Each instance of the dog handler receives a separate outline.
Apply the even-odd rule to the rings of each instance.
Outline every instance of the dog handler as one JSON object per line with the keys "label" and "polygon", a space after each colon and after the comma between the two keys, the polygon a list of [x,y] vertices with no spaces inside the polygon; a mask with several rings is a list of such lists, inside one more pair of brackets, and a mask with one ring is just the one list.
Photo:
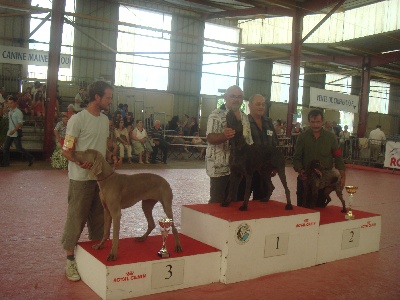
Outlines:
{"label": "dog handler", "polygon": [[233,138],[236,130],[226,127],[226,116],[228,110],[232,110],[235,114],[238,120],[241,120],[243,125],[243,134],[248,144],[253,144],[249,122],[247,115],[240,111],[240,108],[243,102],[243,92],[239,87],[234,85],[228,88],[224,94],[225,104],[227,110],[223,110],[219,108],[215,109],[209,116],[207,126],[207,141],[208,143],[206,151],[206,172],[210,179],[210,198],[209,203],[222,203],[227,195],[227,187],[228,187],[230,171],[229,166],[229,156],[230,152],[229,143],[229,139]]}
{"label": "dog handler", "polygon": [[108,117],[100,111],[103,110],[108,111],[109,106],[112,102],[113,91],[112,86],[105,82],[101,81],[97,81],[90,85],[89,90],[89,103],[86,109],[72,116],[68,122],[66,134],[63,147],[63,155],[69,160],[68,165],[69,184],[68,197],[68,207],[67,216],[62,241],[63,247],[67,255],[67,262],[65,270],[67,278],[72,281],[76,281],[80,280],[80,276],[78,272],[74,254],[75,247],[79,239],[86,222],[87,223],[90,240],[101,240],[103,236],[104,219],[103,212],[103,208],[99,196],[99,190],[96,180],[88,180],[88,171],[91,167],[91,163],[87,162],[81,163],[74,161],[71,156],[71,150],[83,151],[89,149],[94,149],[98,151],[105,157],[106,153],[107,139],[109,135],[109,124]]}
{"label": "dog handler", "polygon": [[[278,147],[278,138],[273,124],[271,119],[265,116],[265,112],[266,106],[265,99],[261,94],[256,94],[250,97],[248,105],[250,112],[248,116],[252,137],[255,145]],[[252,179],[251,192],[253,192],[253,200],[270,200],[266,195],[271,195],[274,188],[270,177],[268,179],[268,184],[263,184],[261,175],[257,171],[253,173]],[[239,187],[238,199],[244,199],[246,179],[243,179]],[[274,170],[271,176],[275,176],[276,172]]]}
{"label": "dog handler", "polygon": [[[345,187],[345,167],[342,154],[336,137],[334,133],[327,131],[323,129],[323,114],[321,110],[314,109],[309,112],[308,117],[310,128],[299,135],[295,147],[293,158],[293,165],[295,170],[299,175],[297,179],[297,206],[303,206],[303,182],[306,178],[305,169],[312,160],[319,160],[324,169],[330,170],[334,167],[339,170],[341,178],[340,180],[341,188]],[[324,206],[323,200],[319,195],[317,206]]]}

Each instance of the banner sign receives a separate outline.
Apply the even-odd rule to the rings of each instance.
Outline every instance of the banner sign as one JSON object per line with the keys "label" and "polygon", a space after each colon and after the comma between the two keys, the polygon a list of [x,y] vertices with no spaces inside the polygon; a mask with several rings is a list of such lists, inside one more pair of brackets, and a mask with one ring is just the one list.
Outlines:
{"label": "banner sign", "polygon": [[310,106],[335,110],[339,111],[340,110],[354,113],[358,113],[359,107],[359,96],[350,95],[332,91],[310,87]]}
{"label": "banner sign", "polygon": [[400,169],[400,142],[388,141],[386,143],[386,149],[385,156],[384,167]]}
{"label": "banner sign", "polygon": [[[48,52],[17,47],[12,47],[0,45],[1,52],[0,53],[0,63],[18,64],[29,65],[47,66],[49,57],[48,56]],[[71,55],[60,54],[60,63],[59,68],[70,68],[71,62]]]}

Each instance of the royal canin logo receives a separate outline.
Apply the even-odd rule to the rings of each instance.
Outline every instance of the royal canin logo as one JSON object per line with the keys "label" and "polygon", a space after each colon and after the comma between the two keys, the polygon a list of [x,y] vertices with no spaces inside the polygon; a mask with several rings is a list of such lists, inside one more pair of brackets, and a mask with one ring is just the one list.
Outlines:
{"label": "royal canin logo", "polygon": [[305,219],[303,222],[303,223],[296,224],[296,228],[299,227],[303,227],[312,226],[316,225],[316,222],[312,221],[308,220],[310,219]]}
{"label": "royal canin logo", "polygon": [[367,223],[361,226],[361,228],[365,228],[372,227],[376,226],[376,223],[372,223],[371,221],[367,221]]}

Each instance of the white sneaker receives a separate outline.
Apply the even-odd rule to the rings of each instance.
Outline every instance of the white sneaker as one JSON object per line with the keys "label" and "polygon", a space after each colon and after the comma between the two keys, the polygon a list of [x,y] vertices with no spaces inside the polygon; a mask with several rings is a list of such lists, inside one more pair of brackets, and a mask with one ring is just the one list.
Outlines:
{"label": "white sneaker", "polygon": [[73,261],[67,259],[67,264],[65,268],[66,277],[70,280],[73,281],[79,281],[81,278],[79,274],[77,269],[77,265],[75,260],[71,260]]}

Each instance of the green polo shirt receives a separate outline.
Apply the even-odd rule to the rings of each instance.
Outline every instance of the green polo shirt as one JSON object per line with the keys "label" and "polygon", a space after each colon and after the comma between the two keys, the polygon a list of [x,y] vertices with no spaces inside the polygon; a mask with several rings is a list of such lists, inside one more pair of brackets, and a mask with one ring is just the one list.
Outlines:
{"label": "green polo shirt", "polygon": [[338,170],[345,170],[345,167],[342,154],[334,158],[333,153],[339,149],[338,143],[337,139],[333,133],[325,130],[322,130],[320,135],[318,139],[315,138],[311,129],[309,129],[299,135],[296,143],[295,150],[293,157],[293,162],[294,168],[297,172],[301,169],[305,169],[309,162],[313,160],[319,160],[324,169],[332,169],[334,165]]}

